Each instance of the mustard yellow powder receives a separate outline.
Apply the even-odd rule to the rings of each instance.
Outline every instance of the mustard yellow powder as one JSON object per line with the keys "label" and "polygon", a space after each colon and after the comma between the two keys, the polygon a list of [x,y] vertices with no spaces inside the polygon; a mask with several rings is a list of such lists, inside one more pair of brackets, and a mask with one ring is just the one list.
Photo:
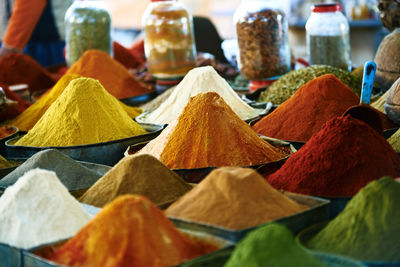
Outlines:
{"label": "mustard yellow powder", "polygon": [[120,102],[106,91],[99,81],[89,78],[78,78],[71,81],[62,93],[53,103],[35,125],[28,133],[15,143],[15,145],[44,147],[51,146],[67,146],[84,145],[121,139],[137,135],[146,134],[145,130],[131,118],[121,105]]}
{"label": "mustard yellow powder", "polygon": [[[31,129],[39,120],[47,110],[50,106],[61,94],[67,86],[71,81],[82,76],[78,74],[66,74],[55,84],[53,88],[43,95],[38,101],[33,104],[22,113],[16,117],[13,121],[9,124],[15,126],[19,129],[23,131],[27,131]],[[131,118],[135,117],[142,113],[142,109],[135,107],[131,107],[119,102],[126,111]]]}

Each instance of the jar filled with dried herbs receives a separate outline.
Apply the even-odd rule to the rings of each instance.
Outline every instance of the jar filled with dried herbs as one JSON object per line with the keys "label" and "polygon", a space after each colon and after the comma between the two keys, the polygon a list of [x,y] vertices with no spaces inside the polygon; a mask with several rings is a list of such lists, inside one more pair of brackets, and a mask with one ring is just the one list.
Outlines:
{"label": "jar filled with dried herbs", "polygon": [[68,65],[70,66],[77,61],[86,50],[93,49],[104,51],[111,55],[112,51],[111,26],[111,16],[105,5],[104,1],[98,0],[75,0],[74,2],[67,11],[65,16],[66,34],[66,60]]}
{"label": "jar filled with dried herbs", "polygon": [[196,48],[194,39],[193,24],[193,20],[191,15],[185,7],[177,0],[151,0],[150,4],[144,12],[142,19],[142,24],[144,29],[145,37],[144,41],[146,58],[150,74],[158,79],[171,79],[180,78],[186,75],[188,71],[195,67],[196,63]]}
{"label": "jar filled with dried herbs", "polygon": [[349,34],[349,24],[346,17],[342,14],[342,6],[338,3],[334,3],[330,4],[317,4],[313,6],[311,15],[307,21],[306,25],[307,47],[308,59],[311,64],[322,64],[336,67],[349,71],[351,68],[350,43]]}
{"label": "jar filled with dried herbs", "polygon": [[242,0],[234,15],[234,24],[235,22],[239,49],[239,67],[241,75],[246,79],[253,80],[261,80],[281,75],[289,71],[291,62],[289,42],[288,41],[288,24],[287,19],[277,0]]}

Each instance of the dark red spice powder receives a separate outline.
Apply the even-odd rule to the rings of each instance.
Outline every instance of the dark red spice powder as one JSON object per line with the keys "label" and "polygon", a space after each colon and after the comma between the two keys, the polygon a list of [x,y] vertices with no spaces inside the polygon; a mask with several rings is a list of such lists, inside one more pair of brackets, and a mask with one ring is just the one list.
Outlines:
{"label": "dark red spice powder", "polygon": [[28,84],[30,92],[38,91],[50,88],[55,84],[55,80],[52,77],[50,73],[31,57],[25,54],[19,53],[14,53],[6,56],[0,59],[0,83],[7,85],[22,84]]}
{"label": "dark red spice powder", "polygon": [[327,122],[298,152],[294,153],[280,169],[267,177],[268,182],[275,188],[308,195],[332,197],[353,196],[363,187],[371,181],[386,175],[396,177],[400,176],[400,158],[387,141],[375,130],[363,122],[348,116],[343,117],[337,117]]}
{"label": "dark red spice powder", "polygon": [[139,56],[135,53],[132,52],[117,42],[113,42],[113,47],[114,59],[116,60],[129,69],[134,69],[139,68],[145,65],[145,60]]}
{"label": "dark red spice powder", "polygon": [[129,49],[129,51],[135,55],[135,56],[144,60],[146,60],[145,53],[144,44],[144,40],[145,39],[141,38],[137,40],[136,40]]}
{"label": "dark red spice powder", "polygon": [[28,107],[30,106],[30,103],[29,103],[25,101],[20,97],[12,91],[5,85],[0,83],[0,88],[2,88],[7,98],[9,99],[17,102],[17,104],[9,108],[3,112],[0,112],[0,121],[11,119],[15,117],[21,113]]}

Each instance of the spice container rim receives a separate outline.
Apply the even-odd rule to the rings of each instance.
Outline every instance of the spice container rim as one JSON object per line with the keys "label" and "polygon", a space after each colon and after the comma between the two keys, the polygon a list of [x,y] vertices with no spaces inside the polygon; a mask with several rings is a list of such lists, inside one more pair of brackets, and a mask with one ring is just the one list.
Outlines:
{"label": "spice container rim", "polygon": [[[307,213],[314,213],[323,209],[324,215],[321,219],[328,219],[328,209],[330,204],[329,200],[311,196],[304,195],[288,192],[283,192],[286,196],[293,200],[297,203],[300,201],[315,201],[314,205],[307,205],[308,209],[302,211],[288,216],[286,216],[250,227],[238,230],[235,230],[216,225],[211,224],[203,222],[199,222],[170,216],[167,217],[178,227],[185,228],[199,229],[199,231],[204,231],[212,233],[214,235],[220,236],[225,239],[231,240],[233,242],[238,242],[249,232],[253,230],[271,223],[282,223],[286,222],[291,221]],[[295,223],[299,225],[299,222]]]}
{"label": "spice container rim", "polygon": [[328,252],[316,250],[312,249],[307,246],[308,241],[324,228],[330,222],[328,221],[324,221],[326,222],[321,222],[310,226],[304,229],[300,232],[298,234],[296,237],[297,242],[307,250],[314,254],[314,253],[318,253],[325,254],[333,256],[337,256],[342,258],[346,258],[354,262],[360,262],[368,266],[399,266],[400,262],[378,261],[366,261],[360,260],[347,256],[335,253]]}

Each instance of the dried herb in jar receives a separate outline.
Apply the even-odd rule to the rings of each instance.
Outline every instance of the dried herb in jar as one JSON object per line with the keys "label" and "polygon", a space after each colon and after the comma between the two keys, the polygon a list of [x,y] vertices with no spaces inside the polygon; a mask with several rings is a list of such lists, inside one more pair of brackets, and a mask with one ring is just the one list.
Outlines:
{"label": "dried herb in jar", "polygon": [[290,50],[288,42],[288,25],[284,14],[278,10],[264,9],[255,13],[250,13],[238,20],[236,27],[240,52],[240,72],[245,79],[258,80],[283,74],[290,70]]}

